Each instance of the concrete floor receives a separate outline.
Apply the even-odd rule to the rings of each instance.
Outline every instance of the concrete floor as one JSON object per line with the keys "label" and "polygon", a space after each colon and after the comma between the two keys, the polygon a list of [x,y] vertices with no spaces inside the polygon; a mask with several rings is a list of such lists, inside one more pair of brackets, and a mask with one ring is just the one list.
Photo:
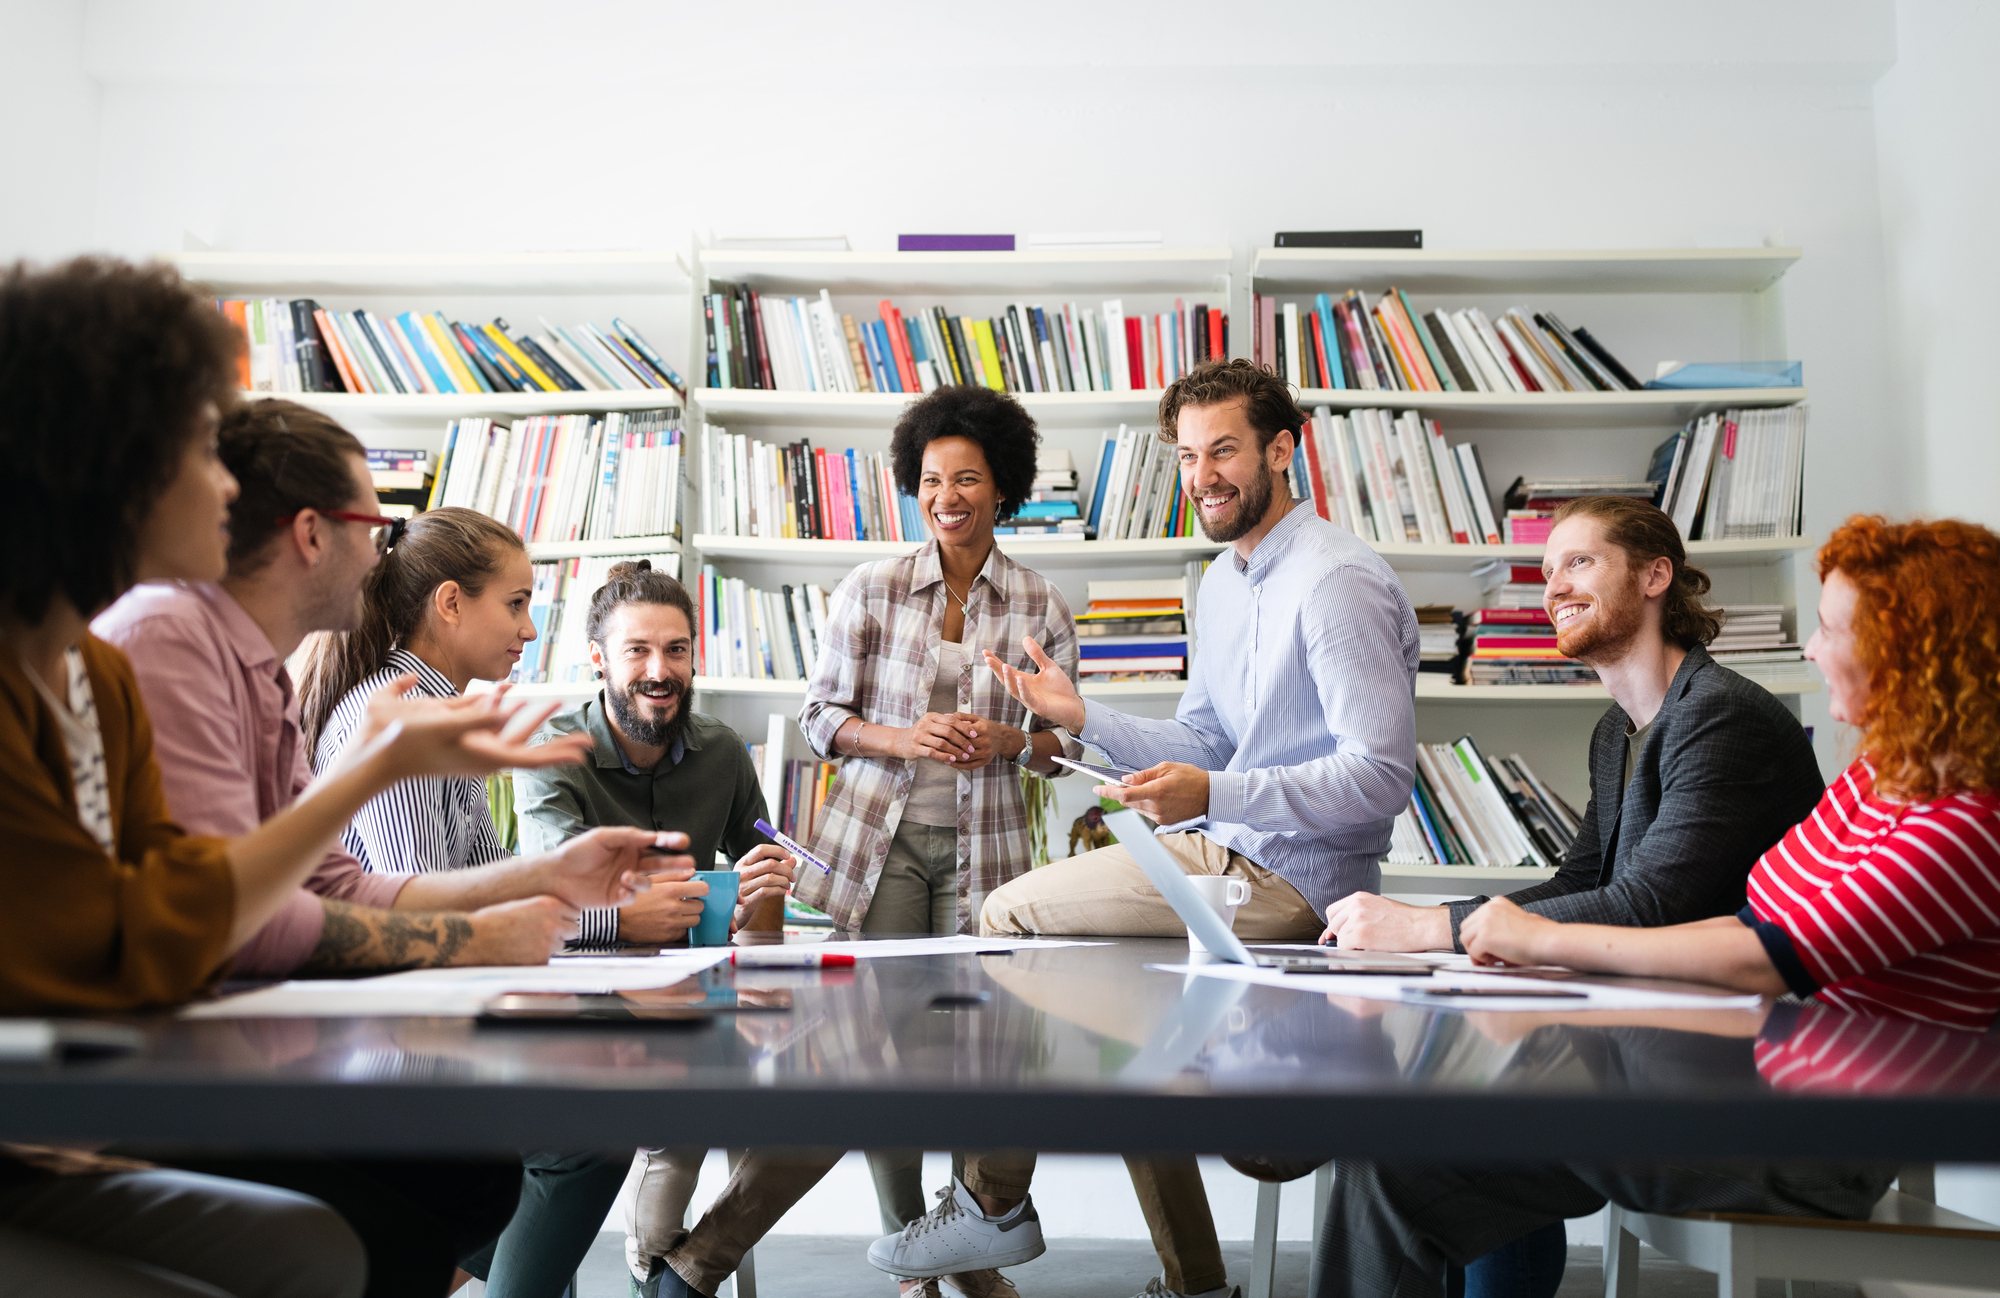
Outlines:
{"label": "concrete floor", "polygon": [[[866,1237],[773,1235],[760,1244],[755,1253],[759,1298],[896,1298],[896,1284],[865,1262]],[[1041,1258],[1007,1272],[1025,1298],[1131,1298],[1159,1268],[1149,1244],[1135,1240],[1056,1239]],[[1715,1276],[1680,1265],[1646,1248],[1641,1256],[1641,1298],[1714,1298]],[[626,1298],[630,1277],[623,1264],[621,1235],[605,1232],[586,1260],[575,1298]],[[1602,1288],[1597,1248],[1574,1248],[1558,1298],[1601,1298]],[[1300,1298],[1306,1291],[1308,1244],[1289,1240],[1280,1244],[1275,1292],[1282,1298]],[[1241,1241],[1222,1244],[1230,1275],[1240,1284],[1250,1270],[1250,1243]],[[1859,1298],[1859,1290],[1851,1286],[1799,1284],[1788,1298]],[[1759,1298],[1787,1298],[1784,1281],[1764,1281],[1759,1284]]]}

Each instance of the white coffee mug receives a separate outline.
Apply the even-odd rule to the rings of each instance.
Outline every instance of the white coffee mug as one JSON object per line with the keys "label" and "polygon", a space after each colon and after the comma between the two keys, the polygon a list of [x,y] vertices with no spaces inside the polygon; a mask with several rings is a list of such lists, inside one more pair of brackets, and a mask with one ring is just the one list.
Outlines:
{"label": "white coffee mug", "polygon": [[[1250,891],[1247,882],[1240,879],[1216,875],[1191,875],[1189,881],[1203,900],[1232,930],[1236,910],[1249,899]],[[1206,952],[1206,948],[1191,929],[1188,934],[1191,951]]]}

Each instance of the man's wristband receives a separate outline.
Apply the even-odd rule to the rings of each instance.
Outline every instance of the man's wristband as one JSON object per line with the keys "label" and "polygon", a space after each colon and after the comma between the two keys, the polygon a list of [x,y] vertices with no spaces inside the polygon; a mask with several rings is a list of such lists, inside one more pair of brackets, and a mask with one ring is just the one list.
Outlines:
{"label": "man's wristband", "polygon": [[1011,759],[1013,763],[1022,769],[1027,770],[1034,758],[1033,735],[1024,730],[1020,732],[1024,742],[1018,753]]}

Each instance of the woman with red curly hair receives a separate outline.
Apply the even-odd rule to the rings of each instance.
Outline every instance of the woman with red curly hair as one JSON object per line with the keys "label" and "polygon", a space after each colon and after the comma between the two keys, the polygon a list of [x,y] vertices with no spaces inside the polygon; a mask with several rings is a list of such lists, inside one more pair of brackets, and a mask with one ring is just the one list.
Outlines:
{"label": "woman with red curly hair", "polygon": [[1820,626],[1805,650],[1827,679],[1831,716],[1860,730],[1856,760],[1830,786],[1815,811],[1761,858],[1749,878],[1749,903],[1738,916],[1646,930],[1553,923],[1495,899],[1464,922],[1462,944],[1481,963],[1556,964],[1587,971],[1682,978],[1774,995],[1787,992],[1857,1012],[1892,1014],[1959,1028],[1986,1031],[2000,1012],[2000,536],[1982,526],[1953,520],[1901,523],[1857,515],[1837,530],[1820,552]]}

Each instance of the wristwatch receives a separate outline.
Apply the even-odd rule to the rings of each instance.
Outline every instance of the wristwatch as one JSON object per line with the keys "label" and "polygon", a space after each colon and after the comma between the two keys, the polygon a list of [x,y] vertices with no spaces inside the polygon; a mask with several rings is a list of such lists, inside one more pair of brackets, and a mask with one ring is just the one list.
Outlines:
{"label": "wristwatch", "polygon": [[1010,760],[1023,771],[1029,770],[1033,757],[1033,737],[1031,732],[1022,729],[1024,744],[1021,750]]}

